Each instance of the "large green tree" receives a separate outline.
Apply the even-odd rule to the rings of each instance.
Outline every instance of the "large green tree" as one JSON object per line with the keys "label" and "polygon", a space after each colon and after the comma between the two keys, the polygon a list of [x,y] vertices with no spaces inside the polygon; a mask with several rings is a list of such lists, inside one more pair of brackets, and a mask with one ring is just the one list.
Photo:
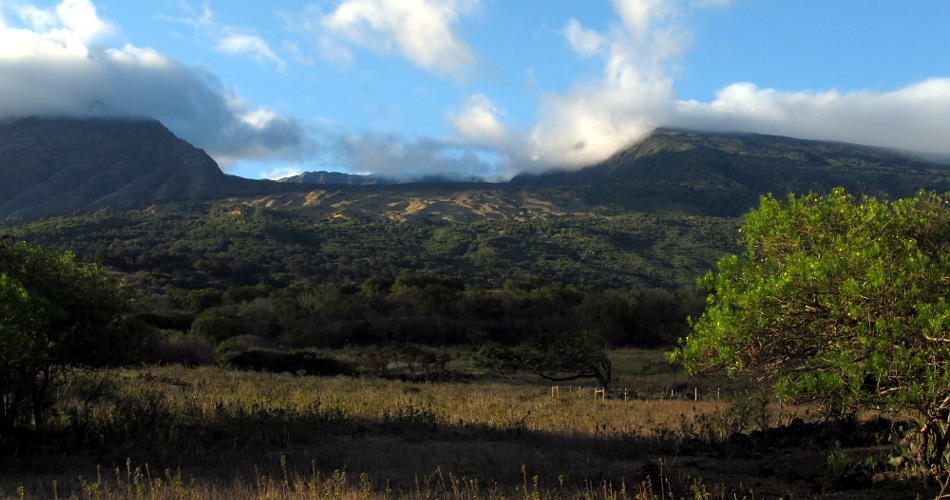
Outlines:
{"label": "large green tree", "polygon": [[96,367],[123,361],[123,355],[130,352],[132,338],[123,319],[129,303],[126,294],[116,281],[96,266],[76,264],[71,254],[58,254],[4,237],[0,242],[0,443],[8,442],[23,431],[41,431],[52,402],[53,390],[75,367]]}
{"label": "large green tree", "polygon": [[929,471],[947,470],[950,415],[950,197],[924,192],[913,198],[886,202],[868,196],[858,200],[838,188],[826,196],[790,196],[785,202],[763,196],[759,207],[747,214],[740,234],[744,253],[722,259],[715,270],[699,280],[701,285],[711,290],[706,311],[691,322],[692,331],[668,357],[693,372],[723,367],[730,373],[755,369],[773,378],[778,395],[787,399],[817,400],[840,412],[849,412],[861,407],[914,413],[920,421],[918,456]]}

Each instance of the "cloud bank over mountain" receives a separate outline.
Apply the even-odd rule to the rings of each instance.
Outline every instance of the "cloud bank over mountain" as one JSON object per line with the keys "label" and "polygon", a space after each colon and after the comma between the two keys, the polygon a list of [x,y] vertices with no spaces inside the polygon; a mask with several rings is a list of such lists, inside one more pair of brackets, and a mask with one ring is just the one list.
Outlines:
{"label": "cloud bank over mountain", "polygon": [[933,78],[889,92],[839,92],[833,89],[819,92],[786,91],[759,87],[751,82],[738,82],[721,89],[711,103],[679,100],[675,88],[679,61],[693,41],[682,20],[698,8],[727,8],[731,1],[693,1],[613,0],[620,21],[604,33],[586,28],[572,18],[563,29],[564,37],[579,57],[598,58],[603,66],[601,77],[579,83],[567,92],[550,95],[540,107],[537,124],[530,131],[526,145],[530,158],[520,164],[536,168],[551,166],[582,166],[592,164],[643,138],[660,126],[716,131],[739,131],[861,143],[929,152],[950,153],[950,119],[950,78]]}
{"label": "cloud bank over mountain", "polygon": [[17,4],[0,4],[0,119],[13,119],[32,115],[92,117],[146,117],[159,119],[181,137],[205,149],[219,162],[225,164],[241,158],[300,157],[309,146],[309,141],[302,125],[296,120],[280,117],[267,109],[247,103],[206,70],[187,66],[150,49],[127,45],[117,48],[107,46],[116,28],[99,17],[94,5],[89,0],[65,0],[53,9],[45,9]]}
{"label": "cloud bank over mountain", "polygon": [[[611,0],[607,6],[613,22],[585,25],[583,10],[553,29],[570,56],[597,70],[550,89],[544,81],[531,81],[537,101],[532,119],[516,118],[512,96],[492,92],[493,54],[479,44],[466,23],[501,5],[475,0],[328,0],[270,13],[283,22],[280,33],[233,25],[208,7],[181,2],[182,16],[165,16],[160,21],[190,28],[210,51],[230,58],[254,61],[262,73],[272,73],[285,80],[302,77],[293,70],[329,61],[344,74],[369,57],[379,57],[390,66],[427,80],[411,93],[431,93],[436,81],[451,87],[454,103],[443,108],[440,122],[421,132],[310,112],[298,112],[292,97],[278,96],[285,112],[250,101],[208,67],[194,66],[149,47],[117,42],[123,29],[101,16],[92,0],[62,0],[53,7],[40,7],[24,2],[0,2],[0,120],[33,115],[96,117],[147,117],[159,119],[176,134],[206,151],[225,167],[240,162],[261,162],[273,173],[331,168],[356,173],[507,177],[522,171],[583,167],[602,160],[664,126],[714,131],[740,131],[853,142],[950,155],[950,77],[933,76],[893,90],[792,90],[772,88],[747,80],[726,84],[707,102],[679,98],[677,90],[686,56],[695,43],[691,20],[701,13],[731,9],[742,0]],[[524,61],[525,68],[552,62]],[[372,94],[372,81],[358,91]],[[320,94],[325,103],[340,97]],[[337,76],[325,71],[324,81]]]}

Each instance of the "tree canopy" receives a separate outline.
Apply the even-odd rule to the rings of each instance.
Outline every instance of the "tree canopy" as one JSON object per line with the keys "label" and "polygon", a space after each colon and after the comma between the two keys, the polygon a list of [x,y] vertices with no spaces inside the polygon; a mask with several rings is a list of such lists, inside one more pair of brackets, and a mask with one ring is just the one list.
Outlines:
{"label": "tree canopy", "polygon": [[744,253],[724,258],[698,282],[711,291],[705,313],[691,321],[691,333],[668,358],[685,365],[689,372],[718,368],[733,373],[754,368],[773,378],[778,395],[787,399],[817,400],[842,413],[862,407],[914,412],[921,423],[919,456],[927,466],[946,469],[950,402],[950,309],[950,197],[922,192],[917,197],[886,202],[868,196],[858,200],[838,188],[825,196],[790,196],[785,203],[767,195],[746,217],[740,232]]}
{"label": "tree canopy", "polygon": [[612,365],[607,353],[606,343],[602,335],[589,329],[580,331],[530,337],[514,347],[507,347],[495,342],[487,342],[472,358],[472,366],[505,374],[526,373],[533,374],[552,381],[566,381],[590,378],[597,380],[604,389],[609,389],[612,376]]}
{"label": "tree canopy", "polygon": [[50,404],[51,390],[72,367],[97,367],[124,361],[123,355],[130,351],[131,344],[121,320],[129,300],[116,280],[107,275],[98,266],[77,264],[71,254],[59,254],[7,238],[0,240],[0,442],[15,434],[15,429],[40,430]]}

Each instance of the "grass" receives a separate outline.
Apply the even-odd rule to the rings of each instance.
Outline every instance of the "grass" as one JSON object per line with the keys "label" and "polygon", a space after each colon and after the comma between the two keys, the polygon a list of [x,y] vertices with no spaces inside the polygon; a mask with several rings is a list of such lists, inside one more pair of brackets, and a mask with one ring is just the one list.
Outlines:
{"label": "grass", "polygon": [[[656,351],[623,350],[614,353],[617,387],[635,391],[640,399],[596,399],[591,386],[563,386],[555,398],[550,385],[533,379],[501,379],[483,375],[466,382],[427,384],[369,378],[324,378],[228,371],[220,368],[151,367],[92,374],[70,388],[70,403],[62,407],[49,432],[51,446],[26,456],[5,458],[0,469],[0,498],[713,498],[766,498],[795,496],[834,487],[833,479],[822,475],[831,454],[842,472],[870,453],[887,453],[887,449],[842,451],[818,446],[780,450],[764,458],[761,452],[730,443],[732,435],[820,416],[812,407],[782,407],[757,397],[739,397],[756,387],[749,382],[719,379],[690,379],[666,366]],[[458,358],[449,368],[465,370],[465,358]],[[698,386],[701,400],[684,399],[677,390],[691,397]],[[791,463],[800,473],[788,474]]]}

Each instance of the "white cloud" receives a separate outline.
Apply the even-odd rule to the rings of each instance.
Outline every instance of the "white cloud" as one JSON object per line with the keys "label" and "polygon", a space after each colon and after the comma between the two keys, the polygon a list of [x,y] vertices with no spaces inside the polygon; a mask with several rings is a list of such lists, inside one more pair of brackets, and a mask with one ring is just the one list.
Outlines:
{"label": "white cloud", "polygon": [[682,53],[689,41],[676,22],[680,13],[675,2],[664,0],[615,0],[614,4],[622,22],[604,34],[586,29],[572,18],[563,32],[570,45],[581,55],[600,54],[605,60],[602,76],[594,80],[580,83],[567,92],[548,96],[541,104],[537,123],[529,134],[526,155],[530,162],[524,168],[542,169],[554,166],[584,166],[600,161],[614,152],[651,132],[664,116],[669,105],[675,98],[672,75],[676,56]]}
{"label": "white cloud", "polygon": [[249,105],[224,86],[211,74],[186,66],[151,49],[131,46],[98,49],[93,43],[103,43],[110,32],[109,23],[99,18],[92,3],[87,0],[65,0],[54,9],[15,10],[10,16],[3,3],[0,7],[0,119],[42,115],[93,117],[146,117],[158,119],[179,136],[204,149],[223,165],[241,158],[295,157],[310,146],[301,124],[281,117],[270,111]]}
{"label": "white cloud", "polygon": [[112,30],[109,24],[98,17],[95,7],[89,0],[65,0],[56,7],[56,16],[62,23],[65,30],[73,34],[87,44],[93,42],[99,37],[108,33]]}
{"label": "white cloud", "polygon": [[[65,55],[84,56],[89,54],[89,46],[111,33],[112,29],[110,24],[98,18],[94,5],[88,0],[65,0],[53,10],[41,9],[34,6],[17,4],[6,6],[0,1],[0,29],[3,37],[0,46],[0,58],[14,58],[22,56],[61,56]],[[21,28],[13,27],[5,18],[5,10],[10,10],[20,22]]]}
{"label": "white cloud", "polygon": [[273,51],[268,42],[258,35],[251,29],[238,26],[223,24],[217,21],[210,7],[204,6],[200,16],[194,16],[183,19],[182,22],[192,26],[201,33],[211,39],[214,49],[225,54],[240,56],[248,56],[259,64],[272,63],[282,72],[286,70],[286,62]]}
{"label": "white cloud", "polygon": [[272,170],[260,172],[260,178],[265,179],[270,179],[274,180],[299,175],[304,172],[297,166],[282,166],[284,167],[279,167]]}
{"label": "white cloud", "polygon": [[583,28],[580,23],[575,19],[570,19],[563,31],[564,35],[573,49],[580,54],[586,56],[599,54],[608,43],[606,37],[595,31]]}
{"label": "white cloud", "polygon": [[319,22],[321,52],[329,59],[349,63],[354,58],[349,45],[359,46],[383,53],[395,51],[414,64],[433,73],[459,78],[466,76],[475,64],[475,57],[469,48],[453,30],[453,25],[460,17],[469,13],[477,6],[478,0],[345,0],[331,13],[321,16]]}
{"label": "white cloud", "polygon": [[950,113],[950,78],[934,78],[893,91],[881,93],[868,91],[843,93],[834,90],[816,93],[779,91],[774,89],[762,89],[750,83],[735,83],[719,91],[715,100],[709,103],[680,102],[668,120],[671,125],[703,129],[747,131],[804,138],[833,140],[908,149],[924,152],[950,153],[946,139],[950,134],[950,124],[946,118]]}
{"label": "white cloud", "polygon": [[489,147],[504,151],[510,149],[511,143],[509,133],[499,119],[504,113],[494,105],[490,99],[483,94],[476,94],[467,98],[461,106],[456,111],[449,113],[448,118],[456,132],[465,143],[483,147]]}
{"label": "white cloud", "polygon": [[402,136],[367,131],[359,133],[326,133],[326,147],[333,152],[336,157],[346,161],[350,172],[366,174],[370,173],[399,178],[433,175],[451,179],[467,179],[473,176],[492,176],[498,174],[498,166],[481,157],[472,148],[460,147],[452,142],[425,137],[409,140]]}
{"label": "white cloud", "polygon": [[538,118],[527,139],[526,158],[517,161],[527,170],[541,170],[552,167],[583,167],[597,162],[643,138],[660,125],[716,131],[737,131],[784,135],[802,138],[833,140],[950,154],[950,119],[950,78],[934,78],[889,92],[799,92],[757,87],[754,83],[740,82],[722,88],[712,102],[679,101],[674,90],[679,60],[692,43],[691,35],[685,28],[684,18],[699,8],[730,6],[731,0],[613,0],[620,22],[602,33],[584,28],[577,20],[569,20],[563,32],[568,44],[581,56],[597,55],[604,58],[603,72],[598,78],[578,83],[568,91],[547,96],[540,105]]}
{"label": "white cloud", "polygon": [[272,51],[269,45],[261,38],[257,36],[241,33],[227,33],[219,37],[216,43],[216,48],[221,52],[234,55],[249,55],[256,61],[260,63],[271,62],[275,64],[281,72],[286,69],[286,63]]}

